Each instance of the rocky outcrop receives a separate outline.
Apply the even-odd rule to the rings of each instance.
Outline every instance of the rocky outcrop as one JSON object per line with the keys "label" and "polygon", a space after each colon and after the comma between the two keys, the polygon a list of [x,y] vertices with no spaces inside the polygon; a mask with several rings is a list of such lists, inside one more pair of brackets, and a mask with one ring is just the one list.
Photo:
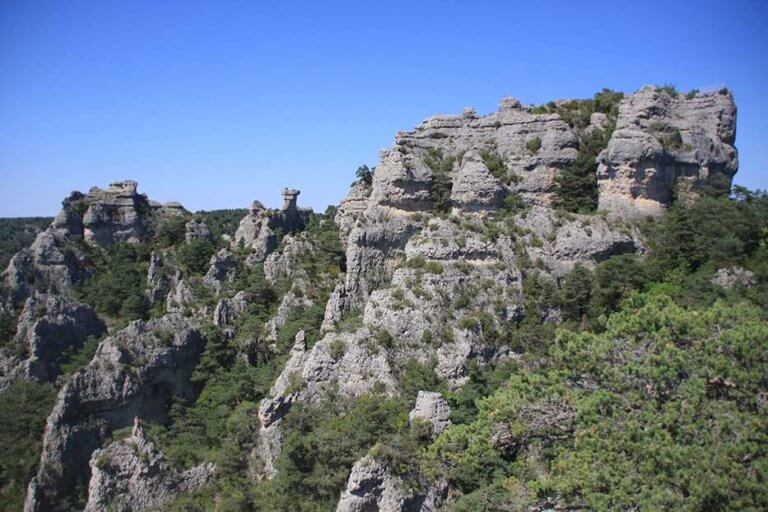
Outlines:
{"label": "rocky outcrop", "polygon": [[267,257],[264,262],[264,273],[266,278],[270,284],[274,285],[281,281],[300,278],[305,279],[308,277],[305,270],[301,268],[300,262],[310,256],[314,250],[314,246],[304,232],[294,235],[286,235],[283,240],[282,245],[282,250],[274,252]]}
{"label": "rocky outcrop", "polygon": [[185,224],[185,239],[187,243],[196,240],[213,241],[213,236],[205,221],[198,219],[192,219]]}
{"label": "rocky outcrop", "polygon": [[637,92],[624,98],[620,105],[616,127],[606,149],[598,156],[599,209],[609,211],[624,218],[661,215],[675,197],[682,198],[695,193],[696,189],[708,186],[728,191],[733,176],[738,168],[737,152],[734,146],[736,131],[736,108],[731,93],[726,90],[709,93],[697,93],[692,96],[671,93],[653,86],[645,86]]}
{"label": "rocky outcrop", "polygon": [[252,250],[251,261],[263,261],[267,255],[276,249],[279,242],[279,234],[293,233],[304,229],[311,218],[312,209],[297,208],[297,197],[300,191],[296,190],[283,189],[283,207],[279,210],[268,210],[258,201],[254,202],[246,215],[241,221],[235,235],[233,246],[237,247],[242,245]]}
{"label": "rocky outcrop", "polygon": [[147,274],[147,281],[146,296],[150,304],[154,304],[160,302],[165,299],[173,284],[173,280],[168,275],[165,267],[163,255],[153,251],[150,256],[150,262]]}
{"label": "rocky outcrop", "polygon": [[145,438],[138,419],[129,438],[113,442],[107,447],[94,452],[90,461],[91,477],[88,489],[88,500],[84,512],[139,512],[147,510],[154,510],[171,501],[180,493],[196,491],[204,487],[213,476],[216,467],[211,463],[204,463],[181,473],[169,465],[160,451]]}
{"label": "rocky outcrop", "polygon": [[447,488],[444,484],[439,484],[433,487],[414,487],[414,481],[405,481],[388,470],[382,462],[370,456],[366,456],[356,462],[351,471],[345,490],[343,491],[335,512],[431,512],[439,510],[445,499]]}
{"label": "rocky outcrop", "polygon": [[222,249],[212,256],[209,263],[209,268],[203,280],[204,284],[213,289],[216,293],[220,293],[225,284],[233,281],[235,277],[237,268],[237,258],[227,249]]}
{"label": "rocky outcrop", "polygon": [[[572,129],[556,114],[533,114],[530,109],[514,98],[504,98],[497,112],[482,117],[470,110],[459,116],[438,115],[428,118],[413,131],[399,133],[395,139],[395,146],[407,155],[412,154],[422,158],[429,152],[438,152],[444,157],[457,157],[471,150],[483,150],[497,154],[506,165],[509,178],[516,175],[517,183],[512,185],[529,203],[550,205],[555,184],[555,176],[577,157],[577,138]],[[538,141],[538,148],[534,151],[529,149],[531,141]]]}
{"label": "rocky outcrop", "polygon": [[75,284],[90,277],[92,272],[88,252],[82,243],[103,249],[120,242],[135,243],[146,239],[155,220],[166,216],[185,214],[183,206],[165,205],[151,206],[145,195],[137,193],[137,183],[133,181],[124,181],[111,184],[105,191],[95,186],[86,194],[72,192],[62,203],[63,207],[47,229],[39,234],[31,247],[22,250],[12,258],[1,279],[6,283],[8,302],[16,307],[35,290],[65,294],[69,293]]}
{"label": "rocky outcrop", "polygon": [[417,396],[416,403],[414,407],[409,414],[409,420],[412,422],[417,419],[427,421],[431,426],[434,435],[440,435],[451,423],[450,417],[451,413],[450,407],[447,402],[440,393],[427,391],[419,391]]}
{"label": "rocky outcrop", "polygon": [[471,149],[463,155],[460,167],[454,180],[451,192],[451,202],[456,210],[463,211],[495,210],[500,207],[507,193],[507,189],[501,181],[490,172],[479,153]]}
{"label": "rocky outcrop", "polygon": [[251,294],[245,291],[241,291],[231,298],[224,298],[220,300],[214,310],[213,319],[213,323],[218,327],[225,329],[233,325],[236,321],[245,311],[251,299]]}
{"label": "rocky outcrop", "polygon": [[756,284],[756,279],[754,273],[741,267],[735,266],[733,267],[727,267],[718,269],[715,276],[711,279],[711,283],[717,286],[728,289],[739,286],[749,288]]}
{"label": "rocky outcrop", "polygon": [[36,293],[27,299],[18,320],[16,334],[10,346],[4,348],[0,361],[2,372],[0,379],[0,390],[16,379],[21,379],[54,382],[60,371],[60,358],[66,352],[81,349],[88,337],[100,337],[106,333],[107,328],[90,306],[85,305],[63,296]]}
{"label": "rocky outcrop", "polygon": [[199,332],[180,316],[170,315],[159,319],[133,322],[128,327],[104,340],[87,367],[73,375],[61,390],[46,426],[39,470],[30,485],[24,510],[28,512],[50,510],[73,492],[76,486],[87,482],[90,475],[89,461],[92,453],[99,448],[111,431],[130,425],[136,416],[157,421],[164,421],[168,402],[174,397],[190,398],[193,390],[189,379],[204,347],[204,340]]}
{"label": "rocky outcrop", "polygon": [[112,183],[105,191],[94,186],[84,199],[88,206],[83,217],[84,237],[88,244],[104,248],[119,242],[135,243],[144,240],[148,232],[151,208],[147,197],[137,193],[138,183],[129,180]]}

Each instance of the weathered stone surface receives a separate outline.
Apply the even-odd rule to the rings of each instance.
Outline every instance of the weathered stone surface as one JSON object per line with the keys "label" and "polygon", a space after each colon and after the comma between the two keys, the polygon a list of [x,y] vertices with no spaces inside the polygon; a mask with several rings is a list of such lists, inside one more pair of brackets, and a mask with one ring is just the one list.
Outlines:
{"label": "weathered stone surface", "polygon": [[424,481],[421,486],[414,488],[414,482],[406,482],[391,473],[382,462],[370,456],[366,456],[356,462],[351,471],[345,490],[343,491],[335,512],[431,512],[439,510],[445,499],[447,488],[444,483],[439,483],[433,487],[428,487]]}
{"label": "weathered stone surface", "polygon": [[185,239],[187,243],[195,240],[213,241],[213,236],[205,221],[198,219],[192,219],[185,224]]}
{"label": "weathered stone surface", "polygon": [[532,261],[541,260],[549,271],[556,276],[561,276],[570,271],[578,263],[589,267],[614,255],[637,252],[644,250],[639,238],[639,234],[636,228],[621,224],[617,225],[611,221],[600,216],[590,216],[558,213],[550,209],[533,207],[525,217],[517,221],[519,226],[529,231],[525,238],[527,252]]}
{"label": "weathered stone surface", "polygon": [[279,241],[278,233],[293,233],[304,229],[310,220],[312,213],[311,209],[297,208],[296,201],[299,191],[286,189],[283,194],[284,198],[283,208],[277,211],[273,210],[268,210],[258,201],[254,202],[246,215],[242,220],[235,234],[233,246],[243,245],[252,249],[252,261],[263,261],[270,253],[276,249]]}
{"label": "weathered stone surface", "polygon": [[738,168],[737,150],[733,147],[736,131],[736,109],[731,92],[721,91],[687,97],[680,94],[673,96],[656,87],[646,86],[637,92],[624,98],[620,104],[617,124],[607,147],[598,157],[599,208],[625,218],[661,215],[675,195],[695,193],[696,188],[709,185],[729,187],[733,176]]}
{"label": "weathered stone surface", "polygon": [[732,267],[727,267],[719,269],[711,280],[712,284],[728,289],[738,286],[741,286],[749,288],[755,285],[755,277],[753,272],[747,270],[737,266]]}
{"label": "weathered stone surface", "polygon": [[237,260],[233,253],[226,249],[222,249],[211,257],[209,264],[209,268],[203,280],[203,282],[217,293],[220,293],[225,283],[233,281],[236,275],[237,267]]}
{"label": "weathered stone surface", "polygon": [[246,309],[251,299],[250,293],[245,291],[241,291],[231,298],[224,298],[220,300],[214,310],[213,319],[213,324],[223,329],[234,324]]}
{"label": "weathered stone surface", "polygon": [[153,444],[146,440],[140,425],[136,424],[129,438],[113,442],[107,447],[94,452],[90,461],[91,477],[88,489],[88,500],[84,512],[139,512],[147,510],[154,510],[171,501],[180,493],[195,491],[205,486],[213,476],[216,467],[211,463],[204,463],[183,472],[179,472],[167,463],[164,456]]}
{"label": "weathered stone surface", "polygon": [[409,414],[410,422],[419,419],[429,422],[435,435],[441,434],[451,423],[450,416],[451,412],[450,407],[440,393],[427,391],[419,391],[417,396],[416,403],[414,407]]}
{"label": "weathered stone surface", "polygon": [[194,301],[194,292],[187,282],[177,277],[176,282],[169,292],[166,298],[166,311],[169,313],[183,314],[188,312],[188,308]]}
{"label": "weathered stone surface", "polygon": [[130,425],[136,416],[163,422],[169,400],[176,396],[190,399],[192,391],[190,376],[204,347],[204,341],[199,332],[181,316],[169,315],[160,319],[133,322],[123,330],[105,339],[100,345],[93,359],[87,367],[73,375],[60,391],[55,406],[47,422],[39,471],[30,486],[24,510],[28,512],[50,510],[73,491],[78,484],[85,484],[90,476],[89,459],[112,430]]}
{"label": "weathered stone surface", "polygon": [[147,282],[146,295],[150,304],[155,304],[165,299],[171,288],[175,284],[168,274],[164,264],[164,258],[157,252],[153,251],[150,256],[150,262],[147,274]]}
{"label": "weathered stone surface", "polygon": [[479,153],[471,149],[463,155],[462,162],[452,186],[451,197],[451,202],[456,209],[463,211],[493,210],[500,207],[507,193],[507,189],[499,179],[493,176],[484,163]]}
{"label": "weathered stone surface", "polygon": [[136,243],[144,240],[147,234],[151,209],[149,202],[145,195],[141,195],[137,193],[138,184],[134,181],[113,182],[105,191],[94,186],[89,192],[87,199],[89,206],[83,217],[84,236],[87,243],[100,247],[107,247],[115,243],[122,242]]}
{"label": "weathered stone surface", "polygon": [[106,327],[90,306],[85,305],[63,296],[35,293],[27,299],[18,320],[16,334],[10,347],[5,347],[0,357],[0,367],[2,371],[0,378],[0,389],[4,388],[14,380],[19,379],[54,382],[60,371],[60,358],[65,351],[81,349],[89,336],[99,337],[106,333]]}
{"label": "weathered stone surface", "polygon": [[266,278],[270,284],[274,285],[283,280],[299,278],[307,278],[306,271],[299,266],[303,258],[305,260],[315,251],[313,246],[303,232],[295,235],[286,235],[281,245],[283,250],[274,252],[267,257],[264,262],[264,273]]}
{"label": "weathered stone surface", "polygon": [[[504,98],[497,112],[483,117],[472,115],[450,116],[442,115],[430,117],[410,132],[401,132],[396,136],[395,145],[407,152],[422,156],[429,150],[438,150],[446,157],[459,155],[466,151],[486,149],[497,152],[506,164],[509,171],[522,179],[514,188],[520,192],[527,201],[536,204],[549,204],[555,184],[554,179],[561,170],[576,158],[577,137],[572,130],[556,114],[532,114],[529,109],[513,98]],[[541,142],[540,148],[534,152],[528,150],[527,145],[534,138]]]}

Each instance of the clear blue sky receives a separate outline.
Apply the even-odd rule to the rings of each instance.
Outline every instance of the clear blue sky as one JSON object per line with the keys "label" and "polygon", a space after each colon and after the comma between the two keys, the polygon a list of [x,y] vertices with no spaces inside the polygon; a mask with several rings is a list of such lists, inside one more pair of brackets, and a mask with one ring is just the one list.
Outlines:
{"label": "clear blue sky", "polygon": [[641,1],[573,2],[393,1],[365,2],[150,1],[0,0],[0,216],[53,215],[68,192],[131,177],[154,200],[179,200],[191,210],[247,206],[254,198],[276,207],[283,185],[302,189],[301,203],[320,209],[343,198],[359,163],[376,164],[379,150],[391,144],[396,131],[409,129],[434,113],[460,113],[466,105],[490,113],[505,94],[532,104],[565,97],[588,97],[604,86],[630,92],[647,83],[673,83],[683,90],[727,85],[734,91],[739,111],[737,141],[742,166],[735,182],[754,188],[768,188],[768,1]]}

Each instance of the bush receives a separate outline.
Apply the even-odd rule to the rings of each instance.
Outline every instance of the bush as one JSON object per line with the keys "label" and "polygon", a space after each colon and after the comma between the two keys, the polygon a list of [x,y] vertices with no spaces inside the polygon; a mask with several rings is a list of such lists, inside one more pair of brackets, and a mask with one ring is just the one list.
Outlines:
{"label": "bush", "polygon": [[155,236],[157,242],[160,247],[169,247],[176,245],[185,241],[186,227],[187,217],[178,215],[166,219],[157,226]]}
{"label": "bush", "polygon": [[432,181],[429,192],[429,199],[432,204],[432,209],[434,213],[440,214],[449,213],[451,209],[451,203],[450,198],[452,187],[452,181],[449,174],[453,167],[455,161],[455,157],[444,157],[441,151],[433,148],[429,148],[428,153],[424,160],[425,165],[432,171]]}
{"label": "bush", "polygon": [[78,296],[85,302],[94,306],[97,312],[110,316],[131,320],[147,317],[148,311],[144,291],[144,273],[141,268],[141,264],[147,256],[146,248],[123,243],[112,245],[105,253],[98,253],[94,254],[95,266],[95,274],[93,278],[80,284],[77,290]]}
{"label": "bush", "polygon": [[535,137],[530,139],[526,142],[526,148],[532,153],[537,153],[541,147],[542,143],[541,139],[539,137]]}
{"label": "bush", "polygon": [[347,346],[345,341],[341,339],[337,338],[332,341],[329,346],[329,354],[333,360],[338,361],[343,356],[346,351]]}
{"label": "bush", "polygon": [[215,246],[208,240],[196,239],[182,245],[177,249],[176,258],[179,265],[188,275],[202,275],[207,271],[209,264],[211,258],[215,252]]}

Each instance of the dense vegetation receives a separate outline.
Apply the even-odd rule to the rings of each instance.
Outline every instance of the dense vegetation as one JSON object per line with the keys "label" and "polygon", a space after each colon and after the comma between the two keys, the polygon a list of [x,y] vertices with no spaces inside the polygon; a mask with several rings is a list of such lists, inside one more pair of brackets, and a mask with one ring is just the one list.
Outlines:
{"label": "dense vegetation", "polygon": [[52,218],[46,217],[30,217],[28,218],[0,218],[0,269],[4,270],[7,266],[12,256],[21,249],[30,245],[34,240],[36,235],[51,223]]}
{"label": "dense vegetation", "polygon": [[[733,197],[703,197],[693,205],[673,205],[664,219],[642,226],[650,254],[614,256],[590,268],[577,266],[557,284],[542,277],[533,264],[523,268],[526,317],[498,332],[496,341],[524,354],[521,359],[489,367],[471,366],[467,385],[452,391],[434,374],[433,365],[411,361],[396,370],[402,395],[392,398],[379,389],[355,401],[329,394],[319,406],[295,405],[284,418],[285,436],[274,480],[255,483],[247,471],[258,425],[257,406],[282,368],[297,331],[306,330],[309,345],[317,341],[325,301],[343,270],[344,260],[332,210],[314,218],[303,235],[316,249],[299,255],[295,267],[302,276],[269,285],[260,265],[245,265],[245,254],[238,254],[238,278],[224,291],[247,290],[254,296],[247,313],[236,322],[233,338],[211,325],[205,327],[206,349],[193,376],[196,398],[174,403],[164,424],[145,422],[145,431],[175,465],[183,469],[207,460],[217,463],[218,475],[211,486],[195,494],[180,496],[169,510],[333,510],[355,460],[372,453],[395,474],[411,477],[415,487],[441,478],[450,482],[457,511],[523,510],[548,506],[602,510],[764,510],[768,505],[768,376],[768,195],[735,187]],[[93,251],[94,276],[76,291],[109,320],[119,323],[152,315],[144,293],[149,253],[164,249],[168,265],[194,284],[204,274],[208,259],[222,241],[183,244],[183,226],[179,221],[158,228],[150,242],[138,245],[118,244],[106,251]],[[0,437],[0,509],[18,509],[39,455],[41,434],[56,391],[51,385],[18,383],[0,396],[0,414],[5,418]],[[453,426],[433,441],[418,422],[406,420],[419,390],[442,391],[451,405]],[[259,337],[287,292],[311,300],[311,305],[294,308],[269,347]],[[710,282],[718,269],[736,265],[753,272],[753,283],[727,289]],[[99,340],[89,340],[81,351],[66,355],[62,367],[66,375],[80,368],[92,355]],[[591,109],[611,110],[616,100],[596,97],[593,105],[570,108],[576,127]],[[557,305],[564,321],[556,326],[537,313]],[[428,164],[439,172],[448,169],[453,160],[433,153]],[[450,191],[449,181],[432,190],[438,206]],[[490,150],[485,157],[498,174],[506,170]],[[403,265],[429,271],[430,262],[413,258]],[[213,298],[199,292],[198,305],[209,305]],[[359,311],[343,321],[350,326],[360,322]],[[380,332],[379,343],[393,343]]]}
{"label": "dense vegetation", "polygon": [[21,510],[27,485],[36,470],[42,443],[42,436],[46,420],[55,400],[55,391],[52,385],[46,384],[20,381],[13,384],[0,395],[0,470],[0,510]]}
{"label": "dense vegetation", "polygon": [[[608,144],[618,116],[618,104],[623,97],[623,93],[604,89],[589,100],[575,100],[559,103],[552,102],[542,107],[534,108],[534,112],[556,113],[577,132],[579,140],[577,159],[556,178],[555,206],[571,212],[586,213],[595,211],[597,207],[597,168],[596,157]],[[607,124],[604,129],[587,130],[591,115],[596,112],[607,115]]]}

